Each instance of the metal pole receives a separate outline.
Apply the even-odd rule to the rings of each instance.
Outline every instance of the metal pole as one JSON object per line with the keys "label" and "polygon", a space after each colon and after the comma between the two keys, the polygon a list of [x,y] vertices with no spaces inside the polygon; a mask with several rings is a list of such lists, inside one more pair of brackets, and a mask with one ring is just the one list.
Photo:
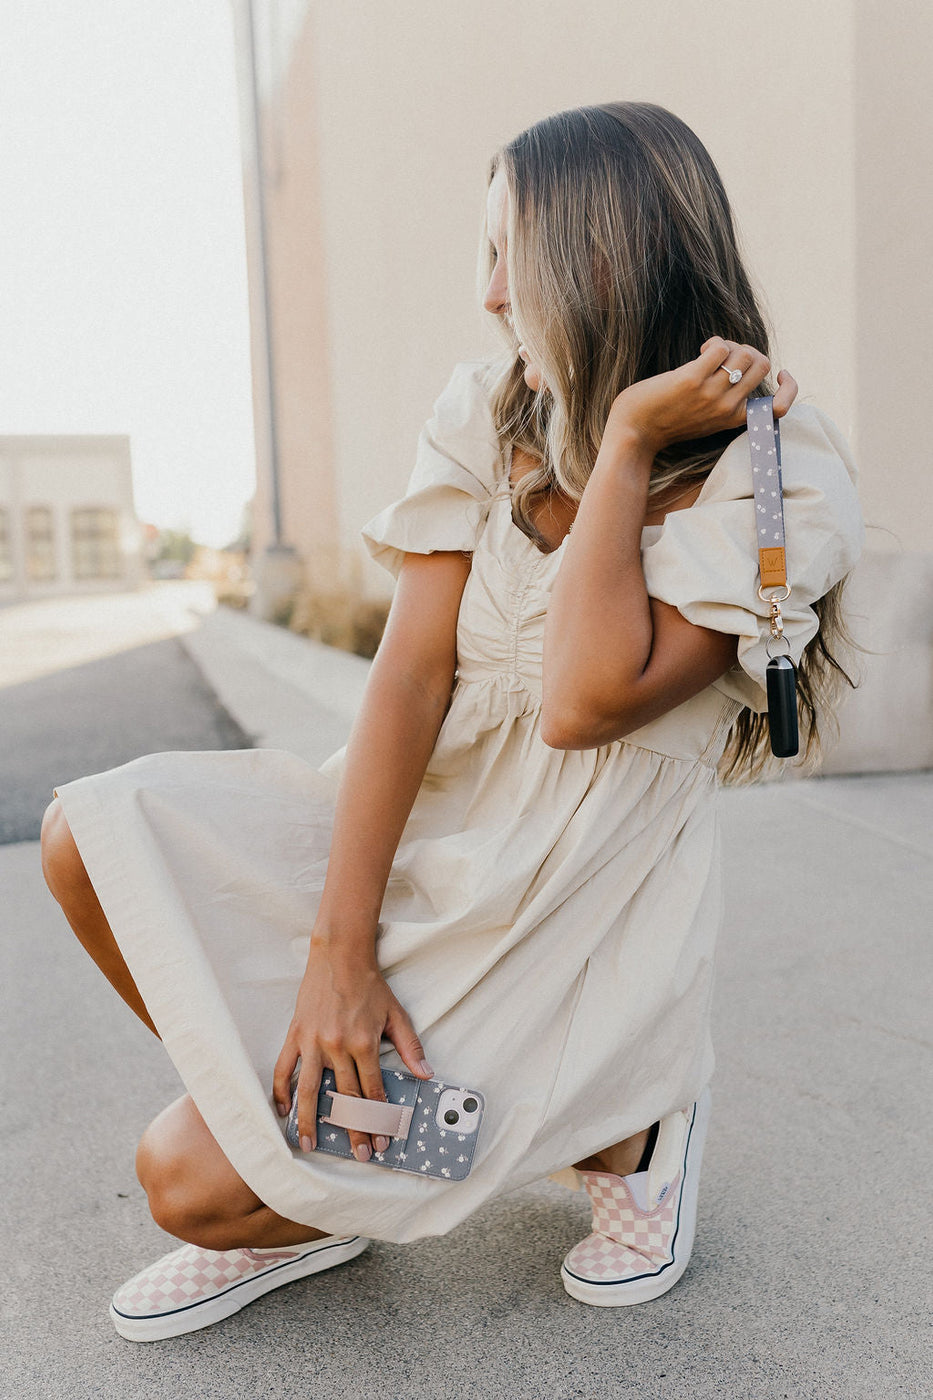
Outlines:
{"label": "metal pole", "polygon": [[267,228],[261,118],[257,72],[254,15],[254,0],[247,0],[247,32],[254,135],[259,258],[260,268],[268,416],[268,443],[274,540],[274,548],[282,545],[281,504],[280,500],[276,386],[272,337],[273,318],[269,286],[269,273],[267,257]]}

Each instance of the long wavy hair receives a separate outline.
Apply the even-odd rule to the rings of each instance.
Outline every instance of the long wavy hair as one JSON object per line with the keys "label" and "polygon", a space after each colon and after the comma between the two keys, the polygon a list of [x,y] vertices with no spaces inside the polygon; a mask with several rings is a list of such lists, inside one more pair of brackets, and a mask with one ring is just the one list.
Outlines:
{"label": "long wavy hair", "polygon": [[[739,253],[731,209],[720,176],[703,144],[684,122],[662,107],[644,103],[616,102],[565,110],[535,123],[497,151],[488,166],[489,183],[502,167],[511,199],[507,233],[511,322],[495,317],[508,344],[492,393],[492,408],[499,436],[536,461],[513,487],[514,521],[543,552],[550,548],[534,522],[539,510],[556,494],[578,503],[592,471],[613,400],[632,383],[687,363],[712,334],[750,345],[769,355],[767,328]],[[820,755],[820,728],[832,717],[840,688],[854,683],[835,653],[850,641],[841,611],[843,580],[814,605],[821,627],[803,654],[797,677],[806,746],[802,764],[811,767]],[[703,482],[729,442],[744,430],[738,429],[671,445],[656,457],[649,488],[649,502],[672,501]],[[746,709],[736,722],[720,768],[724,778],[733,782],[758,776],[770,767],[767,720]],[[478,271],[481,298],[493,271],[495,252],[484,223]],[[543,378],[538,391],[528,389],[517,347],[522,343]],[[755,393],[772,393],[767,381]]]}

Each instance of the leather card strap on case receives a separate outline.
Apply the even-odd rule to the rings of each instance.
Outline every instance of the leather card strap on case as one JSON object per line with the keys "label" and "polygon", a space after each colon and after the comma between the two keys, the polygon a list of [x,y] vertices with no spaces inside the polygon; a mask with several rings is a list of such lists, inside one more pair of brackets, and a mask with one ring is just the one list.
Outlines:
{"label": "leather card strap on case", "polygon": [[330,1109],[327,1115],[320,1118],[320,1122],[363,1133],[406,1139],[410,1128],[414,1107],[344,1095],[332,1090],[330,1094]]}
{"label": "leather card strap on case", "polygon": [[[376,1101],[356,1100],[358,1107],[354,1112],[353,1104],[346,1104],[346,1097],[337,1092],[333,1071],[324,1069],[318,1101],[317,1128],[318,1150],[353,1159],[348,1129],[384,1135],[390,1138],[389,1148],[383,1153],[375,1153],[372,1160],[379,1165],[403,1169],[406,1157],[405,1149],[411,1127],[411,1120],[418,1104],[420,1080],[402,1071],[382,1070],[387,1103],[380,1106]],[[387,1110],[396,1116],[395,1122],[381,1129],[357,1127],[369,1114],[363,1106],[367,1101],[372,1108]],[[340,1118],[352,1120],[341,1124]],[[404,1135],[398,1135],[404,1127]]]}

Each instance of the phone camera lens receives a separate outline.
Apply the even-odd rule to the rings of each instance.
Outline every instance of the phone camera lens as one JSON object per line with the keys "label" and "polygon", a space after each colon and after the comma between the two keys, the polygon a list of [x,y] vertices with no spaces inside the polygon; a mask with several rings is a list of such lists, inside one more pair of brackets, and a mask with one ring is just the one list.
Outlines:
{"label": "phone camera lens", "polygon": [[444,1121],[449,1124],[456,1124],[459,1120],[459,1113],[452,1109],[448,1109],[444,1115]]}
{"label": "phone camera lens", "polygon": [[464,1111],[470,1113],[475,1112],[478,1107],[478,1101],[472,1097],[467,1097],[463,1102],[463,1107]]}

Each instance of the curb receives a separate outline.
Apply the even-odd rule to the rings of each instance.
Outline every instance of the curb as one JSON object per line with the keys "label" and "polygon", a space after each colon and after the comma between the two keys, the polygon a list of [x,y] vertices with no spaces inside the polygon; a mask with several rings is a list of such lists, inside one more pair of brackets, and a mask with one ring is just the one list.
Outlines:
{"label": "curb", "polygon": [[179,640],[224,708],[249,737],[254,747],[285,749],[317,766],[344,744],[361,699],[370,662],[222,605],[210,613],[191,612],[201,620],[198,626],[179,635]]}

